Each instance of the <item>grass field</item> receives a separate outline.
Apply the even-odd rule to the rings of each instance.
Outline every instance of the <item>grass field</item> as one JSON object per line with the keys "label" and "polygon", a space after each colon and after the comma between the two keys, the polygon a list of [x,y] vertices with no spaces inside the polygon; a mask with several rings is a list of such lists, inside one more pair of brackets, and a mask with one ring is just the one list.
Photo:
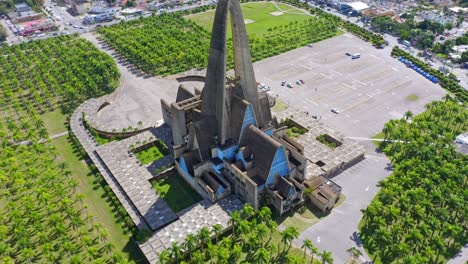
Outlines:
{"label": "grass field", "polygon": [[157,180],[153,182],[153,186],[160,195],[176,213],[203,199],[196,191],[192,189],[190,185],[180,176],[175,172],[169,173],[169,175]]}
{"label": "grass field", "polygon": [[104,192],[101,188],[93,188],[93,178],[87,175],[91,172],[88,167],[83,161],[78,159],[73,150],[71,143],[68,138],[64,136],[52,140],[52,144],[56,147],[59,154],[58,159],[67,163],[72,173],[72,177],[79,182],[78,192],[86,195],[84,203],[88,205],[87,209],[94,217],[98,222],[103,224],[109,233],[109,239],[115,246],[115,250],[122,253],[130,262],[128,263],[144,263],[144,259],[135,243],[130,242],[130,238],[124,233],[122,228],[115,218],[109,206],[105,201]]}
{"label": "grass field", "polygon": [[40,117],[44,122],[44,124],[50,136],[67,131],[66,124],[65,126],[67,117],[60,109],[56,109],[55,111],[49,112],[46,113],[41,115]]}
{"label": "grass field", "polygon": [[[254,21],[250,23],[246,23],[246,27],[248,34],[255,34],[259,36],[266,34],[268,28],[278,27],[290,24],[290,22],[306,20],[310,15],[305,13],[299,9],[283,4],[277,3],[278,9],[273,3],[267,2],[256,2],[252,3],[242,4],[241,7],[245,21]],[[214,10],[187,16],[186,18],[192,20],[206,28],[209,32],[211,30],[214,18]],[[270,13],[276,12],[280,12],[281,9],[283,14],[276,16]],[[228,26],[228,36],[231,36],[231,28]],[[231,25],[229,21],[228,25]]]}
{"label": "grass field", "polygon": [[[277,223],[283,225],[287,227],[295,227],[301,232],[313,225],[317,223],[324,218],[329,215],[329,212],[325,213],[318,209],[308,200],[304,203],[304,206],[300,208],[296,211],[284,215],[276,219]],[[341,194],[340,198],[333,208],[335,208],[341,205],[345,201],[346,197],[345,195]]]}

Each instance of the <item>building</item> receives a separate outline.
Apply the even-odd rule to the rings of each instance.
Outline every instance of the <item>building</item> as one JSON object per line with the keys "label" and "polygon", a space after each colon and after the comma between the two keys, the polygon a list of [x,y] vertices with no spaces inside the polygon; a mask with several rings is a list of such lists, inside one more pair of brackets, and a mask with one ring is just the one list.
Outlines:
{"label": "building", "polygon": [[331,210],[335,205],[338,201],[340,197],[342,188],[328,178],[324,176],[313,176],[306,180],[304,183],[305,186],[310,189],[310,194],[307,195],[311,202],[311,203],[324,212]]}
{"label": "building", "polygon": [[429,20],[429,21],[438,23],[444,25],[450,24],[455,25],[457,21],[457,17],[455,16],[449,16],[445,15],[442,13],[434,11],[424,11],[418,16],[420,16],[422,20]]}
{"label": "building", "polygon": [[76,14],[81,15],[86,13],[90,10],[91,4],[86,0],[73,0],[71,3],[72,9]]}
{"label": "building", "polygon": [[30,8],[26,3],[20,3],[15,5],[15,7],[16,11],[14,12],[9,13],[8,16],[12,22],[16,24],[28,22],[38,20],[42,18],[42,14],[38,13],[37,13]]}
{"label": "building", "polygon": [[[280,133],[281,129],[276,120],[271,114],[269,101],[266,93],[257,89],[256,81],[247,40],[247,35],[239,3],[231,0],[229,5],[219,3],[216,11],[206,77],[198,76],[188,76],[187,79],[198,80],[205,83],[202,91],[196,90],[192,92],[182,84],[179,88],[175,102],[170,104],[162,99],[161,103],[164,120],[172,129],[173,135],[175,166],[177,170],[191,186],[205,198],[213,202],[234,193],[257,210],[264,202],[274,206],[280,214],[303,202],[303,182],[306,174],[307,160],[303,154],[303,147],[292,139],[286,137]],[[234,69],[235,77],[231,80],[226,80],[226,32],[228,11],[230,12],[233,35],[234,57],[235,65]]]}
{"label": "building", "polygon": [[361,12],[369,8],[369,7],[366,3],[362,2],[352,2],[348,3],[342,3],[338,5],[338,10],[343,14],[354,16],[361,14]]}

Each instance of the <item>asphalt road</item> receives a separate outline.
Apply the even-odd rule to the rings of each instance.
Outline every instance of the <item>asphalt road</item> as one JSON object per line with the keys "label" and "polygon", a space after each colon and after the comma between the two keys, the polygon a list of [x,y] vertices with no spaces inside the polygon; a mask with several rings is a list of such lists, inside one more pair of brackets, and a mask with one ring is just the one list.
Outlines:
{"label": "asphalt road", "polygon": [[332,179],[338,184],[343,187],[343,193],[347,199],[338,207],[334,209],[330,215],[318,223],[310,227],[301,233],[299,238],[294,242],[296,246],[301,246],[304,239],[310,239],[314,245],[322,251],[325,250],[332,252],[335,263],[345,263],[349,258],[349,254],[345,251],[354,246],[360,249],[363,254],[362,261],[368,261],[370,260],[365,251],[358,235],[358,225],[362,217],[361,209],[365,209],[378,191],[377,183],[381,180],[389,176],[392,172],[389,166],[390,162],[385,155],[372,152],[366,155],[366,159],[357,164]]}

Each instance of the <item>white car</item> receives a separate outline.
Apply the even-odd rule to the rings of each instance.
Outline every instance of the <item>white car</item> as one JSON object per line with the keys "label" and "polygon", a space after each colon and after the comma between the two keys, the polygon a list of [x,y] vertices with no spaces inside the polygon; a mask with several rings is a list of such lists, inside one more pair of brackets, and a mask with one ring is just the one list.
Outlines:
{"label": "white car", "polygon": [[287,86],[289,88],[293,88],[294,86],[290,83],[288,83]]}
{"label": "white car", "polygon": [[330,112],[337,114],[339,114],[339,111],[335,108],[334,108],[330,110],[332,111]]}

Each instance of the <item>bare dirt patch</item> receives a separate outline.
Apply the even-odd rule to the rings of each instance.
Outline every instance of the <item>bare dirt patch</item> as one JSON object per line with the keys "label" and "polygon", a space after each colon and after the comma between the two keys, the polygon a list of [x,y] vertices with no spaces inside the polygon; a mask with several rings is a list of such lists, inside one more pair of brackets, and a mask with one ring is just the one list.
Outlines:
{"label": "bare dirt patch", "polygon": [[248,19],[244,19],[244,23],[247,24],[249,24],[255,22],[254,20]]}
{"label": "bare dirt patch", "polygon": [[285,13],[278,11],[273,12],[269,13],[274,16],[279,16],[284,14]]}

